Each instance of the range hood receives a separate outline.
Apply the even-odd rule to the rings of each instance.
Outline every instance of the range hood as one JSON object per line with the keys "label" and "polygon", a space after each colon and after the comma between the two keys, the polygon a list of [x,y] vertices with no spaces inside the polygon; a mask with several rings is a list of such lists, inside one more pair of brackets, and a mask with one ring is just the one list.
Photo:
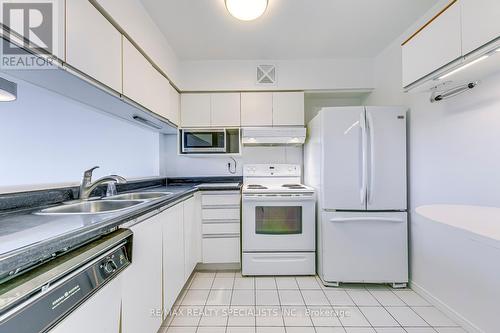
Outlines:
{"label": "range hood", "polygon": [[242,144],[248,146],[272,146],[295,145],[295,146],[304,144],[306,137],[306,128],[302,127],[257,127],[253,128],[243,128],[242,133]]}

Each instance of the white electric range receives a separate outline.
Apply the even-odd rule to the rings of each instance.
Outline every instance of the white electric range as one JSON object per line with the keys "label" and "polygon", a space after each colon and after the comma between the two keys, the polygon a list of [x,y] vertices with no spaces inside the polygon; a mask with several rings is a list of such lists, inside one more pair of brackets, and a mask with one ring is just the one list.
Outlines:
{"label": "white electric range", "polygon": [[316,274],[315,263],[315,198],[314,189],[301,184],[301,169],[300,165],[282,164],[251,164],[243,167],[242,223],[242,275],[312,275]]}

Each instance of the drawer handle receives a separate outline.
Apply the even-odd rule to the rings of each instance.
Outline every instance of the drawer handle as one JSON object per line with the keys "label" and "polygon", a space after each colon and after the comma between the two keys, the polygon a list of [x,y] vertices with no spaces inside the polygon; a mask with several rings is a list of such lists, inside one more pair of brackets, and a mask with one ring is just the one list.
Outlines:
{"label": "drawer handle", "polygon": [[214,219],[203,219],[203,224],[239,224],[240,222],[240,220],[239,219],[231,220],[230,219],[226,220]]}
{"label": "drawer handle", "polygon": [[231,234],[204,234],[203,237],[205,239],[222,238],[239,238],[240,236],[238,232],[238,234],[234,234],[235,233]]}
{"label": "drawer handle", "polygon": [[202,205],[202,209],[238,209],[238,210],[240,209],[240,205],[238,204],[239,205],[233,204],[229,204],[231,205]]}
{"label": "drawer handle", "polygon": [[289,262],[306,261],[307,259],[308,258],[300,257],[294,257],[277,256],[273,257],[258,257],[251,259],[255,262],[276,262],[276,260],[278,260],[282,262]]}

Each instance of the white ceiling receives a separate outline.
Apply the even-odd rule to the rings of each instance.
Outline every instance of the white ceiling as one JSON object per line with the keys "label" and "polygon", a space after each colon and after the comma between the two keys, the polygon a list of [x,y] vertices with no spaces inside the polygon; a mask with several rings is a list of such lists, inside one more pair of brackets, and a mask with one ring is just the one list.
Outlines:
{"label": "white ceiling", "polygon": [[241,22],[229,15],[225,8],[224,0],[141,0],[152,17],[156,22],[181,60],[278,59],[303,59],[357,57],[373,57],[403,32],[439,0],[270,0],[266,13],[260,18],[251,22]]}

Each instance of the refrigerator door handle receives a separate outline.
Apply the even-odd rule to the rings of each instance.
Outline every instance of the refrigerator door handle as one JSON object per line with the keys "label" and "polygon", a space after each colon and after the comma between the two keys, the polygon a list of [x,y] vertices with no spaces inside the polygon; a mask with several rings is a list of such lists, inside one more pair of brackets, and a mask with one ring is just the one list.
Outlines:
{"label": "refrigerator door handle", "polygon": [[367,192],[367,142],[366,123],[365,112],[363,111],[360,115],[360,121],[361,135],[362,157],[362,179],[360,193],[360,201],[363,206],[365,203]]}
{"label": "refrigerator door handle", "polygon": [[331,217],[330,222],[338,223],[359,222],[375,221],[380,222],[400,223],[404,223],[404,219],[394,218],[374,217],[353,217],[351,218],[332,218]]}
{"label": "refrigerator door handle", "polygon": [[373,201],[374,186],[375,164],[375,144],[374,135],[375,137],[373,122],[373,117],[371,113],[367,110],[367,130],[369,134],[370,167],[369,185],[367,191],[367,198],[368,204],[371,204]]}

